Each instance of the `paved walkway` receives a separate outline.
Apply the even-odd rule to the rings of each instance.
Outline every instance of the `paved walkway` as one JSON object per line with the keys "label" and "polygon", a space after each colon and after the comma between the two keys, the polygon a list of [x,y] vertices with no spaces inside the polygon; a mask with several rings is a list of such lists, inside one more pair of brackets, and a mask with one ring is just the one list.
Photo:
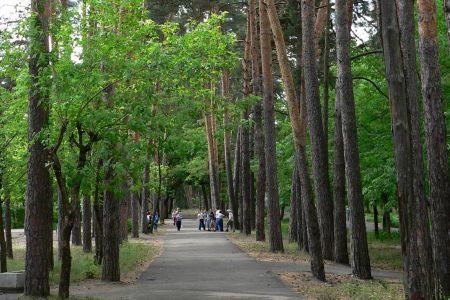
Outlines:
{"label": "paved walkway", "polygon": [[214,232],[198,232],[196,220],[183,220],[183,228],[179,233],[170,223],[166,222],[167,233],[164,238],[164,253],[158,257],[133,285],[119,284],[103,288],[100,286],[90,290],[74,291],[74,294],[106,299],[245,299],[275,299],[279,300],[298,299],[301,298],[281,282],[269,267],[250,258],[227,240],[224,233]]}

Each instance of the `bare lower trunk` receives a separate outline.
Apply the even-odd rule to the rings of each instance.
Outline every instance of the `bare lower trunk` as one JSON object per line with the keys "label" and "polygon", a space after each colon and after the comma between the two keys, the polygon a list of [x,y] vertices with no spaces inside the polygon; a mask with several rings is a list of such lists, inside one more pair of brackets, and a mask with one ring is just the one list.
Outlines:
{"label": "bare lower trunk", "polygon": [[88,196],[84,196],[83,199],[83,251],[87,253],[93,252],[92,251],[92,228],[91,219],[92,221],[91,203],[90,199]]}
{"label": "bare lower trunk", "polygon": [[5,200],[5,227],[6,247],[6,254],[8,258],[12,259],[13,257],[12,239],[11,230],[12,225],[11,224],[11,218],[10,199],[8,195],[7,196]]}
{"label": "bare lower trunk", "polygon": [[363,279],[367,279],[371,278],[370,262],[368,250],[367,238],[364,214],[364,206],[363,201],[357,135],[355,108],[353,93],[351,67],[349,52],[350,42],[350,34],[348,28],[348,21],[347,0],[336,0],[336,39],[338,66],[338,84],[340,88],[340,102],[342,118],[342,127],[344,146],[345,171],[347,180],[348,190],[348,200],[350,212],[351,252],[351,259],[352,273],[359,278]]}
{"label": "bare lower trunk", "polygon": [[443,0],[443,4],[445,17],[446,21],[447,29],[447,38],[449,50],[450,48],[450,0]]}
{"label": "bare lower trunk", "polygon": [[297,185],[300,183],[296,180],[298,179],[297,173],[298,175],[298,169],[294,166],[292,171],[291,182],[290,211],[289,222],[289,226],[288,239],[289,243],[294,243],[298,241],[298,231],[301,227],[297,225],[298,221],[298,204],[299,196],[297,193]]}
{"label": "bare lower trunk", "polygon": [[211,205],[214,210],[220,202],[219,183],[219,173],[218,166],[216,163],[216,159],[217,155],[216,150],[216,144],[214,136],[215,132],[214,127],[215,118],[213,112],[214,108],[214,104],[211,99],[211,101],[209,104],[209,111],[204,113],[205,124],[205,128],[208,146],[208,154],[209,176],[210,181],[211,201]]}
{"label": "bare lower trunk", "polygon": [[424,106],[425,139],[426,143],[431,210],[433,251],[436,280],[436,298],[450,298],[450,253],[449,249],[450,241],[450,192],[447,144],[443,97],[442,93],[438,51],[436,0],[417,0],[419,27],[419,46],[422,86],[422,94]]}
{"label": "bare lower trunk", "polygon": [[342,132],[342,121],[341,116],[339,87],[337,85],[336,90],[335,110],[334,117],[334,143],[333,153],[334,165],[333,169],[334,171],[333,175],[334,191],[334,230],[335,246],[334,251],[335,261],[338,263],[349,264],[347,241],[346,214],[345,205],[345,169],[344,150]]}
{"label": "bare lower trunk", "polygon": [[[120,202],[114,196],[114,192],[107,189],[104,193],[103,218],[103,249],[102,272],[102,280],[107,281],[120,281],[119,249],[120,239]],[[114,171],[112,165],[108,165],[105,174],[105,181],[108,188],[112,189],[113,175]]]}
{"label": "bare lower trunk", "polygon": [[[1,200],[0,201],[0,273],[8,272],[7,271],[7,266],[6,243],[4,231],[3,214],[3,204]],[[0,190],[1,188],[1,182],[0,183]],[[1,181],[1,177],[0,180]]]}
{"label": "bare lower trunk", "polygon": [[103,166],[103,160],[99,160],[97,167],[97,171],[96,178],[94,199],[93,208],[93,216],[95,220],[94,224],[95,246],[95,251],[94,262],[99,265],[102,263],[103,257],[103,193],[99,192],[100,184],[100,170]]}
{"label": "bare lower trunk", "polygon": [[147,213],[149,210],[149,204],[148,206],[150,195],[149,185],[150,171],[150,161],[149,163],[150,156],[148,152],[147,154],[147,160],[145,164],[144,170],[143,183],[142,195],[141,204],[142,211],[141,212],[141,227],[142,233],[147,234],[149,233],[149,228],[147,218]]}
{"label": "bare lower trunk", "polygon": [[77,205],[75,208],[74,215],[74,222],[72,230],[72,244],[78,246],[79,246],[82,244],[81,225],[81,205]]}
{"label": "bare lower trunk", "polygon": [[134,238],[138,238],[139,236],[139,193],[135,192],[131,192],[131,201],[132,221],[132,237]]}
{"label": "bare lower trunk", "polygon": [[124,193],[123,197],[120,202],[120,241],[127,241],[128,239],[128,204],[130,201],[130,192],[128,189],[128,184],[124,184]]}

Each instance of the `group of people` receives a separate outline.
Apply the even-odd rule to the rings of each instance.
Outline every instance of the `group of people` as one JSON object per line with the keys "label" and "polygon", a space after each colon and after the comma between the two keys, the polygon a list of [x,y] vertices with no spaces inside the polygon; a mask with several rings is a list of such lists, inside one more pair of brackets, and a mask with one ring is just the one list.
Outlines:
{"label": "group of people", "polygon": [[148,226],[153,226],[153,230],[157,232],[159,220],[159,216],[157,212],[152,216],[150,210],[147,210],[146,217],[147,218],[147,222]]}
{"label": "group of people", "polygon": [[182,217],[181,210],[178,208],[175,209],[177,210],[172,211],[173,226],[177,226],[176,227],[179,232],[181,229]]}
{"label": "group of people", "polygon": [[[199,211],[197,216],[198,222],[198,230],[211,231],[217,231],[224,232],[224,225],[223,220],[225,215],[221,209],[217,207],[215,211],[211,210],[209,213],[205,210],[203,211]],[[227,211],[228,215],[228,221],[226,227],[226,231],[228,232],[230,227],[235,232],[234,226],[233,213],[229,208]]]}

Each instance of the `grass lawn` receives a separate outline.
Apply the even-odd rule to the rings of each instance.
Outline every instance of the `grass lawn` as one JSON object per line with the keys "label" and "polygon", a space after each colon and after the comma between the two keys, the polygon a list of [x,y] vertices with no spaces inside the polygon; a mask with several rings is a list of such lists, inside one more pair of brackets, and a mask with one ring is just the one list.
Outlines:
{"label": "grass lawn", "polygon": [[[120,248],[120,267],[122,278],[126,278],[128,274],[132,272],[137,268],[150,261],[159,254],[161,249],[160,245],[150,241],[142,240],[132,240],[129,242],[123,242]],[[71,281],[73,283],[82,281],[86,279],[95,279],[101,277],[101,265],[94,265],[93,253],[84,253],[81,246],[72,246],[71,250],[72,258]],[[11,271],[24,270],[25,266],[25,249],[20,248],[18,249],[14,249],[14,259],[8,259],[8,270]],[[57,255],[57,247],[54,248],[55,258],[55,265],[50,274],[50,285],[57,285],[59,281],[59,276],[61,265]],[[87,298],[79,298],[83,299]]]}
{"label": "grass lawn", "polygon": [[[281,224],[285,253],[270,253],[268,242],[256,242],[254,234],[248,236],[238,233],[231,233],[228,235],[231,241],[237,245],[251,256],[261,260],[271,260],[280,261],[284,260],[291,261],[309,261],[309,255],[303,251],[298,251],[296,243],[290,244],[287,240],[288,235],[289,219],[284,219]],[[400,244],[400,237],[398,232],[392,232],[390,238],[382,231],[377,239],[373,230],[367,233],[371,266],[378,269],[402,271],[402,262]],[[347,248],[350,250],[350,246]]]}
{"label": "grass lawn", "polygon": [[328,300],[343,299],[355,299],[366,300],[371,299],[375,300],[400,299],[404,299],[403,286],[400,280],[359,280],[347,275],[326,274],[327,282],[321,282],[317,280],[308,272],[303,272],[299,273],[285,273],[279,274],[280,279],[308,299]]}

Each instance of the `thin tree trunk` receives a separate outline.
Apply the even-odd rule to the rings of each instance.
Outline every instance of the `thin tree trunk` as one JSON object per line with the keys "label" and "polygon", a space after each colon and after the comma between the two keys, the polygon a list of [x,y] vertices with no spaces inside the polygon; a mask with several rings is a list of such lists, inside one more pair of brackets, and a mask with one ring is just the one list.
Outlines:
{"label": "thin tree trunk", "polygon": [[240,168],[241,162],[240,164],[241,159],[240,154],[241,141],[240,137],[241,127],[238,127],[236,135],[235,149],[234,158],[233,177],[235,197],[234,198],[235,202],[232,205],[232,210],[234,218],[234,224],[236,229],[241,229],[240,224],[243,224],[240,221],[241,214],[239,213],[240,193],[239,194],[241,184],[240,183]]}
{"label": "thin tree trunk", "polygon": [[143,234],[148,234],[149,230],[147,218],[147,211],[149,211],[149,205],[148,205],[150,194],[149,186],[150,174],[150,157],[148,152],[146,155],[146,160],[144,168],[143,184],[141,204],[142,211],[141,212],[141,229]]}
{"label": "thin tree trunk", "polygon": [[330,9],[328,5],[326,8],[327,13],[324,37],[324,42],[323,65],[323,114],[322,121],[323,125],[324,137],[325,153],[328,159],[328,140],[329,118],[329,75],[329,53],[330,55],[329,39],[330,13]]}
{"label": "thin tree trunk", "polygon": [[297,193],[297,185],[299,184],[298,179],[298,170],[295,165],[292,171],[291,182],[290,208],[289,225],[288,239],[289,243],[294,243],[298,241],[298,231],[301,227],[297,224],[299,219],[298,218],[298,212],[299,212],[298,208],[299,196]]}
{"label": "thin tree trunk", "polygon": [[350,212],[351,252],[351,259],[352,273],[359,278],[363,279],[367,279],[371,278],[370,262],[368,250],[367,237],[364,214],[364,204],[363,200],[358,147],[354,97],[353,93],[351,67],[349,52],[350,42],[350,36],[348,22],[347,0],[336,0],[336,33],[338,81],[340,97],[340,102],[342,118],[342,129],[344,145],[344,153],[345,167],[348,189],[348,199]]}
{"label": "thin tree trunk", "polygon": [[[8,272],[7,271],[7,257],[6,252],[7,254],[6,247],[6,243],[4,231],[3,214],[3,203],[0,198],[0,273]],[[0,190],[2,185],[1,181],[1,178],[0,179]],[[1,173],[0,176],[1,177]]]}
{"label": "thin tree trunk", "polygon": [[45,297],[49,295],[49,266],[51,262],[49,255],[49,249],[52,245],[51,231],[52,219],[52,195],[50,174],[47,166],[48,158],[48,152],[42,140],[34,138],[48,126],[49,114],[49,107],[50,79],[45,75],[49,64],[49,22],[51,7],[51,0],[31,0],[31,6],[32,18],[30,23],[30,47],[29,64],[30,86],[28,98],[28,131],[29,153],[27,177],[25,220],[26,249],[25,262],[25,272],[24,295],[29,296]]}
{"label": "thin tree trunk", "polygon": [[265,153],[266,173],[271,175],[266,177],[268,204],[268,211],[269,229],[268,233],[269,243],[269,248],[271,252],[284,251],[283,242],[281,232],[281,223],[279,217],[279,197],[277,175],[276,135],[274,104],[273,81],[272,74],[271,57],[272,49],[271,44],[270,23],[267,7],[263,0],[260,0],[259,4],[260,14],[260,30],[261,52],[263,87],[264,130],[265,140]]}
{"label": "thin tree trunk", "polygon": [[[209,207],[208,199],[207,190],[205,186],[205,183],[201,183],[201,187],[203,199],[205,211],[209,211],[210,208]],[[232,199],[231,197],[230,199]],[[233,203],[232,201],[231,203]]]}
{"label": "thin tree trunk", "polygon": [[[224,131],[224,160],[226,172],[227,182],[227,186],[229,201],[231,205],[232,211],[236,200],[235,188],[233,180],[232,160],[231,153],[231,137],[230,130],[228,129],[230,122],[230,118],[229,113],[227,108],[225,108],[223,117]],[[229,93],[230,88],[229,77],[229,70],[224,70],[222,74],[222,96],[227,100],[224,100],[230,102]],[[204,185],[201,186],[203,195],[205,195],[205,190]],[[206,201],[205,203],[205,209],[208,210]]]}
{"label": "thin tree trunk", "polygon": [[446,22],[447,28],[447,38],[449,50],[450,48],[450,0],[443,0],[443,5]]}
{"label": "thin tree trunk", "polygon": [[92,226],[91,222],[92,218],[91,205],[90,197],[84,195],[83,200],[83,251],[87,253],[93,252],[92,251]]}
{"label": "thin tree trunk", "polygon": [[131,201],[132,221],[132,237],[134,238],[138,238],[139,236],[139,193],[135,192],[131,192]]}
{"label": "thin tree trunk", "polygon": [[430,189],[433,253],[436,278],[436,298],[450,298],[450,253],[449,249],[450,241],[450,184],[445,120],[439,61],[438,48],[436,1],[432,0],[418,0],[419,40],[419,46],[422,86],[422,95],[424,103],[425,138],[427,151],[428,174]]}
{"label": "thin tree trunk", "polygon": [[313,30],[314,14],[314,0],[302,0],[302,33],[303,53],[302,51],[306,94],[306,104],[307,114],[310,131],[310,137],[312,149],[312,160],[315,194],[317,201],[318,217],[320,228],[323,255],[325,259],[333,259],[334,239],[333,208],[328,171],[328,163],[322,120],[320,104],[319,83],[318,84],[316,57],[314,49],[310,45],[314,44],[314,34]]}
{"label": "thin tree trunk", "polygon": [[[60,213],[58,213],[58,222],[57,226],[58,240],[58,259],[60,260],[62,257],[62,225],[62,214]],[[62,210],[62,196],[60,191],[58,187],[57,189],[57,193],[58,207],[58,212],[61,212]]]}
{"label": "thin tree trunk", "polygon": [[342,131],[342,123],[340,103],[341,103],[340,98],[339,87],[336,86],[335,108],[334,119],[334,139],[333,158],[334,162],[333,173],[333,179],[334,187],[333,185],[334,199],[334,230],[335,246],[334,250],[335,262],[343,264],[349,264],[349,260],[347,242],[346,213],[345,202],[345,170],[344,149]]}
{"label": "thin tree trunk", "polygon": [[100,187],[100,171],[103,166],[103,160],[101,159],[97,162],[96,178],[94,195],[93,208],[93,212],[95,223],[94,221],[95,244],[95,251],[94,262],[99,265],[102,263],[103,257],[103,193],[100,193],[99,189]]}
{"label": "thin tree trunk", "polygon": [[7,195],[5,201],[5,227],[6,247],[6,254],[8,258],[13,259],[12,237],[11,232],[11,214],[10,203],[10,199],[9,195]]}
{"label": "thin tree trunk", "polygon": [[306,225],[304,218],[304,212],[302,203],[301,192],[301,185],[300,180],[299,169],[297,165],[295,166],[296,172],[294,179],[296,183],[294,192],[297,198],[296,202],[296,211],[295,215],[297,228],[296,232],[298,237],[296,238],[298,250],[303,250],[307,244],[307,234],[305,229]]}
{"label": "thin tree trunk", "polygon": [[380,237],[379,236],[379,217],[378,210],[376,205],[373,205],[374,224],[374,229],[376,238]]}
{"label": "thin tree trunk", "polygon": [[[243,231],[246,235],[251,235],[251,182],[250,159],[250,129],[248,124],[249,118],[249,108],[245,108],[242,114],[242,119],[244,123],[241,128],[241,139],[242,177],[241,176],[242,184],[243,221],[242,225]],[[245,46],[243,63],[243,70],[244,82],[243,91],[244,97],[249,97],[252,89],[251,86],[252,75],[251,46],[251,30],[252,32],[251,10],[247,9],[247,31],[245,41]]]}
{"label": "thin tree trunk", "polygon": [[218,182],[219,175],[218,174],[218,170],[216,169],[215,158],[216,158],[214,134],[213,114],[212,109],[213,111],[213,103],[209,102],[209,107],[210,111],[204,113],[205,125],[206,134],[208,146],[208,155],[209,175],[210,183],[211,201],[211,205],[214,210],[220,202],[220,198]]}

